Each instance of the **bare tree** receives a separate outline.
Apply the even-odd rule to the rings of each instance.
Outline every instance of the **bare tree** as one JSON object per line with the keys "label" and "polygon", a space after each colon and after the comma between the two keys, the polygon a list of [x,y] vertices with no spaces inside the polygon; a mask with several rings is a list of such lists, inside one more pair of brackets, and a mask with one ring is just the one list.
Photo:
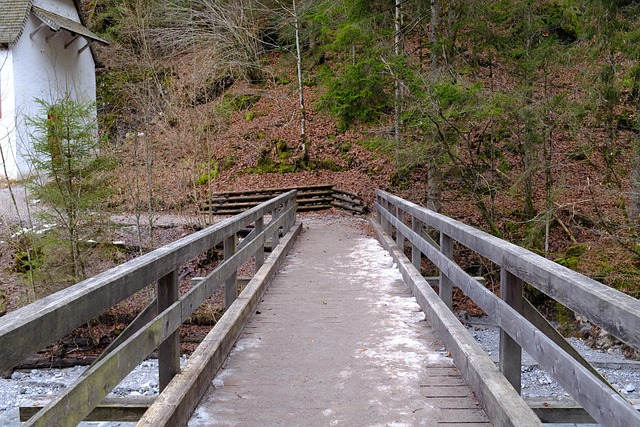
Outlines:
{"label": "bare tree", "polygon": [[306,167],[309,162],[309,156],[307,144],[306,121],[306,114],[303,79],[303,62],[301,46],[301,37],[300,33],[301,25],[301,13],[296,0],[292,0],[291,6],[289,7],[279,0],[275,0],[279,6],[289,17],[294,30],[295,38],[295,50],[297,77],[297,85],[300,115],[300,145],[302,153],[302,165]]}
{"label": "bare tree", "polygon": [[208,62],[202,65],[219,75],[231,75],[239,77],[258,72],[260,68],[260,55],[263,50],[260,40],[259,16],[255,15],[249,0],[228,1],[218,0],[169,0],[161,11],[158,24],[149,29],[150,39],[154,51],[171,56],[180,53],[190,53],[196,50],[200,51],[202,60],[208,58]]}

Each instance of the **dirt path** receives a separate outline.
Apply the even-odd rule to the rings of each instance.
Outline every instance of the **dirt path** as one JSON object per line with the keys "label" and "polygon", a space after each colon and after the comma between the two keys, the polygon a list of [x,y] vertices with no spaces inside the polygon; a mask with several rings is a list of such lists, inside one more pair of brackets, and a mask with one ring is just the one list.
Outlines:
{"label": "dirt path", "polygon": [[[27,191],[25,187],[21,185],[14,185],[11,190],[7,187],[0,188],[0,223],[2,226],[19,224],[19,217],[27,227],[31,227],[31,219],[34,213],[39,209],[37,205],[28,200]],[[13,199],[11,194],[13,192]]]}

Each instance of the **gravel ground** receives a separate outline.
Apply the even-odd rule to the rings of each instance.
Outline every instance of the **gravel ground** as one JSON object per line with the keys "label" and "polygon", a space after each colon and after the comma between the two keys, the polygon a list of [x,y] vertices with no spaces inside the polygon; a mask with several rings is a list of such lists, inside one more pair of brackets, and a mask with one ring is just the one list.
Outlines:
{"label": "gravel ground", "polygon": [[[40,406],[73,382],[86,370],[87,366],[77,366],[72,368],[62,369],[46,369],[22,371],[15,371],[10,379],[0,379],[0,427],[20,427],[18,410],[19,406]],[[156,396],[158,392],[158,360],[152,359],[143,362],[118,385],[108,397],[129,397]],[[117,427],[134,426],[136,423],[124,422],[83,422],[80,426],[105,427]],[[181,365],[186,361],[186,357],[181,358]]]}
{"label": "gravel ground", "polygon": [[[610,383],[620,391],[623,396],[633,400],[640,399],[640,361],[626,360],[618,347],[611,348],[606,351],[592,349],[581,340],[577,338],[569,338],[571,343],[583,356],[588,361],[597,368]],[[522,377],[523,381],[522,394],[525,398],[568,398],[569,396],[560,385],[538,366],[536,362],[525,352],[523,356]],[[497,364],[498,358],[499,329],[487,318],[470,318],[466,324],[469,331]]]}

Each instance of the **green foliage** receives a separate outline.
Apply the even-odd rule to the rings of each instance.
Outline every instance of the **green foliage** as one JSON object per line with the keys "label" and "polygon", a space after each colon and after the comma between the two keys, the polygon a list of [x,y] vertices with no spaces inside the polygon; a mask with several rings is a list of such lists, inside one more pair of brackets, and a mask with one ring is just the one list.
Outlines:
{"label": "green foliage", "polygon": [[220,164],[220,170],[222,171],[227,170],[234,166],[237,162],[237,156],[233,155],[229,155],[222,160]]}
{"label": "green foliage", "polygon": [[579,258],[585,253],[587,249],[586,245],[577,244],[569,247],[562,256],[558,257],[553,261],[557,262],[557,263],[573,270],[577,270],[579,262]]}
{"label": "green foliage", "polygon": [[277,139],[273,141],[277,158],[282,160],[290,158],[293,154],[293,150],[286,143],[285,139]]}
{"label": "green foliage", "polygon": [[380,118],[382,114],[391,107],[391,99],[386,90],[389,82],[388,77],[384,72],[384,66],[378,59],[370,58],[365,58],[353,64],[347,64],[342,72],[338,74],[325,69],[322,78],[328,90],[321,96],[318,106],[322,109],[329,111],[338,119],[339,130],[343,131],[356,122],[371,123]]}
{"label": "green foliage", "polygon": [[294,164],[287,162],[277,162],[270,158],[266,157],[259,160],[255,168],[247,168],[246,172],[251,174],[255,174],[259,175],[269,173],[280,173],[280,174],[297,172],[298,168],[296,164]]}
{"label": "green foliage", "polygon": [[330,159],[325,159],[319,158],[317,159],[312,159],[309,164],[308,168],[312,170],[326,170],[334,172],[340,172],[346,170],[334,161]]}
{"label": "green foliage", "polygon": [[260,116],[260,113],[256,111],[250,111],[246,113],[245,112],[244,120],[248,122],[253,120],[257,117]]}
{"label": "green foliage", "polygon": [[97,7],[97,12],[91,23],[91,29],[98,34],[103,34],[109,39],[118,41],[122,39],[123,35],[122,31],[123,31],[121,20],[120,12],[118,8],[117,3],[113,3],[104,1],[96,1],[96,3],[101,3],[99,7]]}
{"label": "green foliage", "polygon": [[372,33],[365,28],[361,23],[347,22],[337,28],[334,34],[334,40],[327,48],[335,51],[348,53],[361,52],[371,47],[375,42],[375,40]]}
{"label": "green foliage", "polygon": [[352,146],[353,145],[349,142],[342,142],[338,148],[340,152],[345,154],[349,152],[351,150]]}
{"label": "green foliage", "polygon": [[198,186],[199,186],[208,184],[219,177],[220,173],[233,167],[237,161],[237,156],[230,155],[219,161],[214,160],[202,164],[199,168],[200,173],[193,183]]}
{"label": "green foliage", "polygon": [[539,12],[544,27],[549,33],[554,35],[561,43],[573,43],[578,39],[580,28],[579,18],[581,13],[577,1],[569,0],[561,0],[559,1],[551,1],[542,3],[540,7]]}
{"label": "green foliage", "polygon": [[357,144],[365,148],[370,151],[374,152],[378,152],[384,154],[389,154],[393,153],[396,145],[394,141],[388,138],[381,138],[377,137],[357,141]]}
{"label": "green foliage", "polygon": [[592,153],[593,147],[585,144],[581,144],[572,151],[567,154],[567,158],[576,161],[588,160]]}
{"label": "green foliage", "polygon": [[411,187],[412,183],[412,178],[410,173],[413,168],[403,168],[402,170],[394,172],[391,176],[389,182],[391,187],[400,190],[405,190]]}
{"label": "green foliage", "polygon": [[293,162],[286,161],[293,156],[293,150],[287,145],[285,140],[281,139],[274,139],[267,145],[260,148],[258,152],[258,159],[254,168],[248,168],[245,172],[253,174],[278,173],[290,173],[298,171],[299,167],[295,161]]}
{"label": "green foliage", "polygon": [[224,97],[223,104],[223,108],[227,109],[231,111],[236,111],[247,110],[253,107],[256,103],[260,101],[262,95],[256,94],[239,94],[235,95],[228,95]]}
{"label": "green foliage", "polygon": [[274,78],[274,82],[275,84],[285,86],[291,83],[292,79],[288,76],[275,76]]}
{"label": "green foliage", "polygon": [[14,255],[14,271],[25,275],[28,275],[42,266],[44,254],[42,245],[38,241],[37,237],[31,232],[24,233],[21,233],[15,238],[21,242],[11,244],[16,247],[16,251]]}
{"label": "green foliage", "polygon": [[219,163],[215,161],[205,166],[206,170],[199,175],[196,179],[194,183],[198,186],[205,185],[211,181],[217,179],[219,175]]}

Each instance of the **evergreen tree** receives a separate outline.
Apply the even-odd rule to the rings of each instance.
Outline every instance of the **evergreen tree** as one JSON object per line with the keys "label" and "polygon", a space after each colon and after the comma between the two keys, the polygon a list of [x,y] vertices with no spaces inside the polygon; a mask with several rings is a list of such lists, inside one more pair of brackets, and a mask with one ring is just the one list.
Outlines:
{"label": "evergreen tree", "polygon": [[105,172],[112,166],[109,158],[100,154],[94,104],[77,101],[68,95],[53,103],[37,99],[41,112],[40,116],[28,118],[28,122],[32,129],[31,138],[33,149],[31,160],[38,175],[34,177],[30,183],[30,188],[34,197],[39,199],[47,206],[43,213],[46,220],[54,222],[63,230],[62,243],[67,246],[72,275],[75,281],[84,278],[84,265],[81,248],[81,240],[91,238],[88,234],[96,220],[101,218],[103,204],[109,192]]}

